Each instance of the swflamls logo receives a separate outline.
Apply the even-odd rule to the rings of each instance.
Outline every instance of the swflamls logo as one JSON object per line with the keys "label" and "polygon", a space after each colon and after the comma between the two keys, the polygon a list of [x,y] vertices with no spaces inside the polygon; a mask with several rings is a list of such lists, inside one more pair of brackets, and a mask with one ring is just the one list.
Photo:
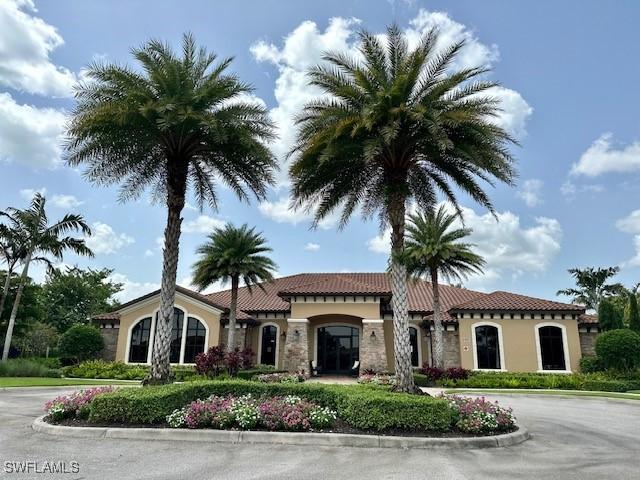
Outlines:
{"label": "swflamls logo", "polygon": [[61,461],[54,462],[46,461],[42,462],[32,461],[4,461],[3,470],[5,474],[76,474],[80,472],[80,466],[79,462],[73,461],[69,462]]}

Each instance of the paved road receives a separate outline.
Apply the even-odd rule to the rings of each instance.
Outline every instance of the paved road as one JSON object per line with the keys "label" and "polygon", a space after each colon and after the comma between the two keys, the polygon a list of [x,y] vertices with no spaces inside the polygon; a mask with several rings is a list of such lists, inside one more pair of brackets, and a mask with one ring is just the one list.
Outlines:
{"label": "paved road", "polygon": [[[636,479],[640,478],[640,402],[634,401],[533,396],[496,396],[502,403],[512,405],[520,422],[534,435],[531,440],[515,447],[479,450],[443,450],[437,451],[376,449],[248,445],[200,444],[194,442],[174,443],[163,441],[146,442],[105,439],[99,441],[67,438],[34,433],[30,423],[39,415],[44,401],[68,389],[36,388],[0,390],[0,479],[16,479],[76,478],[120,480],[163,479],[347,479],[493,479]],[[79,462],[80,474],[33,475],[4,472],[5,461]]]}

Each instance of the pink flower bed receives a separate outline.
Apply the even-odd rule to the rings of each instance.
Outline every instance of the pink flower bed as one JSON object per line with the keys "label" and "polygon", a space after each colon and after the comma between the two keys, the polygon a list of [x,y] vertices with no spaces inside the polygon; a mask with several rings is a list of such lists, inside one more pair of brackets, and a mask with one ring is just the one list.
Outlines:
{"label": "pink flower bed", "polygon": [[516,425],[516,421],[511,408],[505,408],[499,405],[498,401],[492,402],[487,400],[483,397],[465,397],[453,395],[443,395],[443,398],[447,399],[452,407],[458,414],[458,418],[455,425],[459,431],[476,434],[483,433],[494,433],[508,431],[515,429]]}
{"label": "pink flower bed", "polygon": [[68,418],[86,418],[88,415],[88,406],[95,397],[100,394],[114,391],[115,387],[109,386],[104,387],[98,387],[81,390],[65,396],[59,396],[52,400],[46,403],[44,407],[50,419],[54,421],[59,421]]}

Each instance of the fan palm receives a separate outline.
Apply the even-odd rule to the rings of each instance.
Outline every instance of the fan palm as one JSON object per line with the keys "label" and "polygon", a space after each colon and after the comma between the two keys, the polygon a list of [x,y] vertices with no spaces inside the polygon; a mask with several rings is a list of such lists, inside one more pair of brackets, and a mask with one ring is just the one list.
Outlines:
{"label": "fan palm", "polygon": [[215,64],[216,56],[196,47],[192,35],[184,35],[181,57],[176,55],[169,46],[153,40],[131,52],[142,68],[141,73],[118,65],[91,65],[87,73],[90,81],[79,86],[76,92],[77,104],[69,129],[71,139],[67,147],[69,165],[87,164],[86,176],[95,183],[107,185],[121,183],[120,200],[140,196],[148,186],[152,189],[155,198],[167,206],[159,316],[153,348],[150,374],[144,383],[166,383],[170,376],[169,355],[181,227],[181,213],[184,207],[187,188],[191,187],[201,208],[207,202],[214,211],[217,207],[216,182],[220,181],[230,187],[241,200],[248,200],[250,192],[258,198],[265,198],[267,184],[273,183],[273,173],[277,165],[265,142],[273,138],[273,126],[267,116],[265,108],[245,98],[253,89],[233,75],[225,73],[231,62],[230,58]]}
{"label": "fan palm", "polygon": [[229,316],[228,350],[232,351],[235,347],[235,334],[237,311],[237,301],[239,284],[241,280],[249,289],[256,284],[262,289],[262,282],[268,282],[273,280],[273,273],[277,267],[275,263],[264,254],[273,251],[270,247],[266,246],[266,241],[262,235],[246,225],[239,227],[228,224],[223,228],[217,229],[208,237],[208,242],[198,247],[197,254],[201,256],[193,266],[193,283],[201,291],[220,280],[223,284],[230,283],[231,287],[231,298]]}
{"label": "fan palm", "polygon": [[404,259],[409,275],[417,277],[429,277],[431,281],[433,294],[434,356],[435,366],[443,368],[444,364],[442,322],[439,289],[439,281],[442,277],[448,282],[461,280],[474,273],[481,273],[485,262],[483,258],[472,251],[473,244],[465,243],[460,241],[471,234],[472,230],[468,228],[452,228],[458,215],[448,213],[444,206],[440,206],[437,211],[431,211],[426,214],[415,214],[409,215],[409,222],[407,226],[407,236],[404,254]]}
{"label": "fan palm", "polygon": [[15,233],[14,239],[23,242],[17,248],[24,252],[23,267],[8,324],[4,345],[2,360],[7,360],[18,309],[27,278],[30,265],[34,262],[41,262],[46,264],[50,271],[54,268],[48,257],[52,257],[61,262],[65,251],[69,250],[79,255],[93,256],[92,252],[86,245],[84,239],[67,236],[67,232],[79,231],[86,236],[91,235],[91,231],[81,215],[67,214],[59,221],[49,224],[46,212],[46,200],[39,192],[34,197],[28,209],[22,209],[10,208],[0,214],[8,222],[9,226]]}
{"label": "fan palm", "polygon": [[493,212],[492,204],[479,181],[485,181],[492,185],[495,180],[511,184],[514,177],[513,160],[507,148],[515,140],[492,120],[499,112],[499,102],[486,93],[495,83],[478,79],[488,70],[481,67],[452,71],[452,64],[464,46],[464,41],[437,49],[438,33],[434,29],[423,36],[415,48],[410,49],[404,36],[395,25],[387,30],[386,40],[365,32],[361,33],[359,49],[362,59],[331,52],[323,56],[327,64],[309,70],[310,82],[324,91],[324,96],[307,105],[297,121],[299,128],[297,143],[290,154],[295,158],[290,168],[294,206],[315,209],[316,223],[336,209],[342,209],[340,226],[344,226],[358,207],[367,219],[378,213],[382,226],[391,226],[391,283],[394,326],[395,367],[399,391],[414,391],[410,355],[406,269],[399,258],[404,249],[405,214],[408,202],[413,201],[425,211],[435,205],[437,192],[441,192],[459,210],[455,187]]}

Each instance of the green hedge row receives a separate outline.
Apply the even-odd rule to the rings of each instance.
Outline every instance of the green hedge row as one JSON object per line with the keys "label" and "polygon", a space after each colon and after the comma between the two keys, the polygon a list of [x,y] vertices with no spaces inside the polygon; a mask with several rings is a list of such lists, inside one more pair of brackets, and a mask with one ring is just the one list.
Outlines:
{"label": "green hedge row", "polygon": [[386,388],[359,385],[349,386],[311,384],[269,384],[239,380],[223,381],[205,381],[137,389],[121,389],[115,392],[98,396],[92,403],[90,409],[90,421],[94,423],[163,424],[167,415],[197,399],[204,399],[211,395],[240,395],[271,396],[296,395],[336,410],[340,418],[354,428],[379,431],[394,429],[424,431],[447,431],[454,421],[455,413],[444,399],[389,392]]}
{"label": "green hedge row", "polygon": [[586,390],[619,392],[640,389],[640,380],[633,378],[615,378],[605,373],[573,374],[549,374],[494,372],[475,372],[466,380],[454,380],[446,379],[438,382],[441,386],[449,388],[496,388],[519,389],[549,389],[572,390]]}
{"label": "green hedge row", "polygon": [[39,377],[58,378],[62,375],[60,369],[50,368],[37,360],[19,359],[10,359],[5,362],[0,362],[0,377]]}

